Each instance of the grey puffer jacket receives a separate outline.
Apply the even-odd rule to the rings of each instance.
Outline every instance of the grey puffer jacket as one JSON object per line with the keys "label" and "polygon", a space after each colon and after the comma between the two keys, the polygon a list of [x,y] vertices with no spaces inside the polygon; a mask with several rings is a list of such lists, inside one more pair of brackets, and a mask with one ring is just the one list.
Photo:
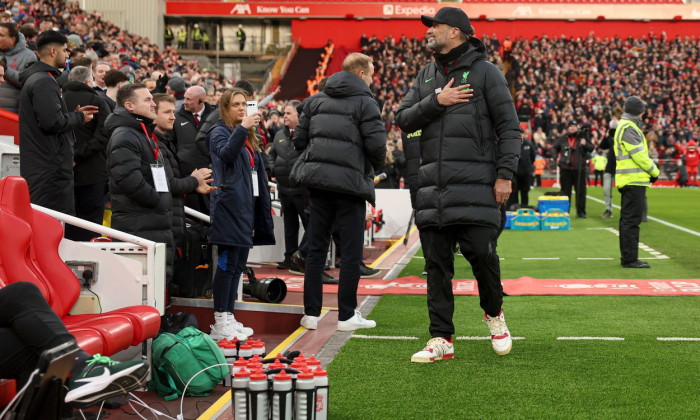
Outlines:
{"label": "grey puffer jacket", "polygon": [[[486,60],[486,49],[481,41],[472,37],[464,53],[446,66],[435,61],[422,68],[396,113],[396,122],[403,131],[411,133],[421,130],[420,143],[421,164],[419,171],[419,188],[416,199],[416,223],[418,227],[442,227],[454,225],[478,225],[496,228],[500,227],[500,215],[493,190],[497,178],[510,180],[517,167],[521,141],[521,130],[514,105],[504,77],[500,70]],[[469,84],[474,91],[468,103],[445,107],[438,103],[436,90],[444,87],[454,77],[454,86]]]}
{"label": "grey puffer jacket", "polygon": [[37,57],[35,53],[27,48],[25,38],[22,33],[18,33],[18,38],[15,46],[5,51],[0,51],[0,59],[6,60],[5,77],[5,81],[0,86],[0,108],[4,109],[11,112],[18,113],[19,105],[19,97],[21,86],[19,74],[30,64],[37,61]]}
{"label": "grey puffer jacket", "polygon": [[358,196],[374,204],[375,196],[373,179],[375,174],[382,171],[386,152],[386,133],[381,119],[379,107],[369,88],[360,77],[345,70],[330,76],[322,92],[311,97],[304,103],[303,112],[296,127],[293,140],[295,147],[301,154],[295,163],[290,177],[292,181],[305,186]]}

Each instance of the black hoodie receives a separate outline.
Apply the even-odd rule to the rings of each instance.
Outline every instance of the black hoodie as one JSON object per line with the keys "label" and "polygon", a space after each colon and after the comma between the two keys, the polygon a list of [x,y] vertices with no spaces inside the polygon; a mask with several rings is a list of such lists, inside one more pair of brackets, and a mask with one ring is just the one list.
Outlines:
{"label": "black hoodie", "polygon": [[[421,69],[396,114],[396,122],[403,131],[410,133],[420,131],[421,164],[419,172],[419,188],[416,198],[416,223],[419,228],[430,226],[441,227],[456,225],[478,225],[496,228],[500,227],[500,216],[493,189],[497,178],[510,180],[517,167],[521,141],[521,130],[511,95],[502,72],[487,60],[485,45],[478,38],[470,37],[467,46],[455,47],[465,51],[454,59],[448,52],[443,63],[432,62]],[[437,102],[437,93],[453,78],[454,87],[468,83],[474,92],[468,103],[444,107]]]}
{"label": "black hoodie", "polygon": [[19,97],[20,175],[25,178],[29,186],[31,202],[54,210],[73,215],[75,214],[74,192],[73,158],[74,128],[82,124],[84,117],[83,112],[69,112],[62,97],[60,89],[55,79],[61,73],[55,68],[38,60],[27,68],[20,75],[20,82],[23,86]]}
{"label": "black hoodie", "polygon": [[119,230],[153,241],[168,244],[168,268],[171,273],[172,261],[173,238],[171,217],[172,211],[172,192],[157,192],[154,186],[151,164],[156,164],[155,154],[158,149],[158,162],[162,165],[167,164],[166,147],[158,148],[153,140],[148,140],[144,131],[144,125],[150,137],[153,131],[153,123],[149,118],[129,113],[124,107],[117,107],[105,122],[105,131],[111,135],[107,150],[107,166],[112,209],[112,227]]}
{"label": "black hoodie", "polygon": [[386,153],[386,133],[381,118],[379,107],[369,88],[363,80],[354,74],[344,70],[329,77],[323,91],[305,101],[303,111],[296,127],[293,140],[295,147],[301,154],[295,164],[290,177],[293,181],[305,186],[358,196],[374,204],[375,196],[373,177],[382,170]]}

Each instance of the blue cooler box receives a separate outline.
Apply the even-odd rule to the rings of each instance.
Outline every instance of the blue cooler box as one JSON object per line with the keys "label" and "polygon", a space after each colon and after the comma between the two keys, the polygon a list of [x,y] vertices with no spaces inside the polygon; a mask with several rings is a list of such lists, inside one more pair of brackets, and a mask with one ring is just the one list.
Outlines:
{"label": "blue cooler box", "polygon": [[540,230],[541,226],[541,222],[538,213],[531,209],[524,208],[522,209],[518,209],[511,221],[511,230]]}
{"label": "blue cooler box", "polygon": [[539,196],[538,199],[538,210],[540,214],[542,214],[551,210],[557,210],[562,213],[569,213],[569,201],[568,197],[564,196]]}
{"label": "blue cooler box", "polygon": [[508,211],[506,213],[506,220],[505,224],[504,229],[511,229],[511,225],[513,217],[515,216],[516,212]]}
{"label": "blue cooler box", "polygon": [[555,209],[547,212],[542,215],[541,224],[541,230],[570,230],[570,217],[568,213],[559,212],[559,211]]}

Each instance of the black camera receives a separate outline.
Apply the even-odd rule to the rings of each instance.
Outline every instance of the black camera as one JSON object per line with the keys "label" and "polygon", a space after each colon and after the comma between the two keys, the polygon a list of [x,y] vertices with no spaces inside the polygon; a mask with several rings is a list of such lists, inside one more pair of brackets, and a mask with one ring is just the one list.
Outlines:
{"label": "black camera", "polygon": [[559,161],[561,165],[566,166],[570,165],[571,163],[571,153],[572,149],[567,145],[562,150],[560,154],[560,159]]}

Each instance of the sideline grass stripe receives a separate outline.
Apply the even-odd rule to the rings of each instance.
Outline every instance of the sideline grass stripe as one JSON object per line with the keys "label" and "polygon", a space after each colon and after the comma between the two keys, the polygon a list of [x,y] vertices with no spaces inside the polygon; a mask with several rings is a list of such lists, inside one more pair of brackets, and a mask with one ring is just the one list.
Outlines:
{"label": "sideline grass stripe", "polygon": [[690,337],[657,337],[658,342],[659,341],[700,341],[700,338]]}
{"label": "sideline grass stripe", "polygon": [[[491,340],[491,336],[457,336],[459,337],[455,337],[455,340]],[[513,341],[514,340],[523,340],[526,338],[524,337],[511,337]]]}
{"label": "sideline grass stripe", "polygon": [[410,336],[383,336],[367,335],[363,335],[355,334],[351,336],[353,337],[351,338],[373,339],[384,340],[418,340],[419,338],[420,337]]}
{"label": "sideline grass stripe", "polygon": [[582,336],[580,337],[557,337],[557,340],[565,340],[563,341],[570,340],[574,341],[581,340],[589,340],[612,341],[622,341],[626,340],[622,337],[602,337],[586,336]]}

